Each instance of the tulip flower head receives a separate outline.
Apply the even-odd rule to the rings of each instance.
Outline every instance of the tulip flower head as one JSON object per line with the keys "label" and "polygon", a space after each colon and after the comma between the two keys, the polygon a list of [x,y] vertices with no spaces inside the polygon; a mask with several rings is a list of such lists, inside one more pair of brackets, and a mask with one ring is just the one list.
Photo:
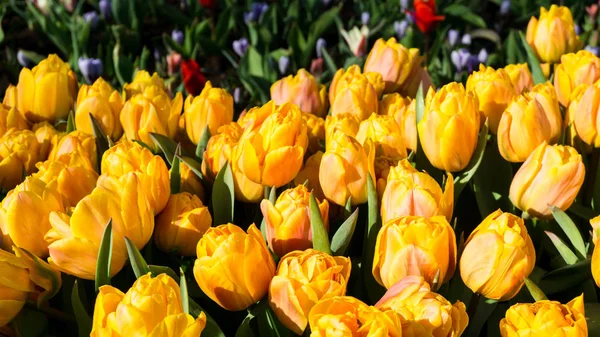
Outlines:
{"label": "tulip flower head", "polygon": [[184,106],[184,114],[186,130],[188,137],[194,144],[198,144],[207,126],[211,135],[217,134],[220,126],[230,123],[233,119],[233,97],[225,90],[221,88],[214,88],[209,80],[198,97],[190,95],[186,98]]}
{"label": "tulip flower head", "polygon": [[515,94],[519,95],[527,90],[531,90],[533,86],[533,78],[531,73],[526,62],[522,64],[510,64],[503,68],[508,74],[515,90]]}
{"label": "tulip flower head", "polygon": [[575,52],[582,48],[582,43],[575,31],[575,27],[570,9],[564,6],[552,5],[549,10],[545,8],[541,7],[539,19],[533,16],[530,20],[527,29],[526,39],[542,62],[549,63],[558,63],[563,54]]}
{"label": "tulip flower head", "polygon": [[559,101],[564,107],[568,107],[573,96],[575,89],[582,84],[591,85],[595,83],[600,77],[600,58],[585,49],[576,53],[570,53],[562,55],[560,59],[560,63],[555,67],[554,84]]}
{"label": "tulip flower head", "polygon": [[295,76],[291,75],[275,82],[271,87],[271,97],[278,106],[288,102],[296,104],[302,112],[312,114],[321,117],[325,116],[327,112],[327,93],[324,85],[320,85],[312,75],[304,69],[300,69]]}

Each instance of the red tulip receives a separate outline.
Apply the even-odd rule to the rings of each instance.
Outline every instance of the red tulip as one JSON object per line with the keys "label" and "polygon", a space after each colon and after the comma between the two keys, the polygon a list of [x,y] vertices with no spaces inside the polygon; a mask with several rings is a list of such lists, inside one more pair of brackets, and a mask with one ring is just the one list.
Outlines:
{"label": "red tulip", "polygon": [[199,3],[202,7],[210,9],[214,9],[216,6],[216,0],[198,0]]}
{"label": "red tulip", "polygon": [[196,61],[192,59],[188,60],[184,60],[181,64],[181,71],[184,85],[187,91],[191,94],[195,96],[199,94],[202,90],[206,82],[206,79],[201,70],[200,67]]}
{"label": "red tulip", "polygon": [[444,16],[436,15],[436,5],[435,0],[414,0],[414,11],[407,11],[407,13],[411,14],[413,17],[417,26],[421,32],[426,33],[430,32],[433,29],[437,22],[443,21],[445,17]]}

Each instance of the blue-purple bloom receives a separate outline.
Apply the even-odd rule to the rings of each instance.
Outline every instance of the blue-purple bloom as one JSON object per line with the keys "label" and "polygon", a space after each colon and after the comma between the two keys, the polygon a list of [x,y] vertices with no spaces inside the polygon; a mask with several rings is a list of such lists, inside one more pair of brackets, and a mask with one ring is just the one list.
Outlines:
{"label": "blue-purple bloom", "polygon": [[83,14],[83,17],[86,22],[89,23],[92,29],[95,29],[98,23],[99,19],[98,15],[95,11],[91,11]]}
{"label": "blue-purple bloom", "polygon": [[404,10],[408,9],[409,3],[409,1],[407,0],[400,0],[400,6],[402,10]]}
{"label": "blue-purple bloom", "polygon": [[454,29],[449,29],[447,37],[450,47],[454,47],[456,44],[460,36],[460,35],[459,31]]}
{"label": "blue-purple bloom", "polygon": [[261,17],[268,9],[269,7],[267,3],[261,2],[256,2],[251,5],[251,8],[249,12],[244,13],[244,20],[247,25],[251,22],[258,22]]}
{"label": "blue-purple bloom", "polygon": [[181,45],[184,41],[184,33],[180,30],[176,30],[176,29],[171,32],[171,38],[177,43]]}
{"label": "blue-purple bloom", "polygon": [[470,34],[465,34],[462,36],[461,43],[464,45],[470,45],[471,43],[471,38]]}
{"label": "blue-purple bloom", "polygon": [[27,68],[32,68],[35,64],[30,58],[26,56],[24,52],[21,50],[20,49],[17,53],[17,60],[20,65]]}
{"label": "blue-purple bloom", "polygon": [[241,39],[233,41],[233,45],[232,46],[234,51],[238,56],[242,57],[246,52],[248,48],[249,44],[247,39],[245,38],[241,38]]}
{"label": "blue-purple bloom", "polygon": [[93,58],[87,58],[79,57],[78,64],[79,68],[85,79],[88,84],[91,84],[102,75],[103,69],[103,65],[101,60]]}
{"label": "blue-purple bloom", "polygon": [[242,94],[241,89],[240,87],[236,87],[233,91],[233,95],[234,101],[236,104],[239,104],[241,100],[241,96]]}
{"label": "blue-purple bloom", "polygon": [[395,21],[394,24],[394,29],[398,39],[402,39],[405,35],[408,27],[408,23],[406,20],[403,20],[399,21]]}
{"label": "blue-purple bloom", "polygon": [[110,0],[100,0],[99,3],[99,9],[102,16],[106,19],[110,18],[112,13],[111,14],[112,9],[111,2]]}
{"label": "blue-purple bloom", "polygon": [[280,57],[278,61],[278,66],[279,70],[282,75],[285,74],[289,65],[290,61],[289,57],[285,55],[284,55]]}
{"label": "blue-purple bloom", "polygon": [[577,24],[576,23],[574,27],[576,35],[580,35],[581,33],[581,27]]}
{"label": "blue-purple bloom", "polygon": [[478,52],[477,58],[480,63],[484,63],[485,64],[488,58],[488,53],[486,49],[484,48],[482,48],[479,53]]}
{"label": "blue-purple bloom", "polygon": [[600,47],[596,46],[587,45],[585,48],[585,50],[586,50],[599,57]]}
{"label": "blue-purple bloom", "polygon": [[460,48],[460,49],[452,51],[451,54],[451,60],[458,72],[460,72],[465,68],[470,57],[471,56],[468,50],[464,48]]}
{"label": "blue-purple bloom", "polygon": [[327,46],[325,39],[321,38],[319,38],[316,43],[316,54],[318,58],[321,58],[322,56],[322,49],[326,48]]}
{"label": "blue-purple bloom", "polygon": [[368,25],[370,20],[370,13],[365,11],[361,13],[361,21],[362,25]]}
{"label": "blue-purple bloom", "polygon": [[500,14],[504,16],[508,14],[509,14],[511,6],[511,1],[509,0],[503,0],[500,6]]}

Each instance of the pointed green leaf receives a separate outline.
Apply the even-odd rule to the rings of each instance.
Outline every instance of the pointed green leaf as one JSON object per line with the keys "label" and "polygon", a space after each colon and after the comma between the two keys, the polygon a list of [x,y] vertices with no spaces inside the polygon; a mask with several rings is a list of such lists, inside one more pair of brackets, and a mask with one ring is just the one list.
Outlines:
{"label": "pointed green leaf", "polygon": [[199,177],[201,181],[205,182],[205,178],[201,170],[201,165],[194,159],[193,158],[181,155],[182,156],[178,155],[177,156],[180,161],[180,165],[182,163],[186,165]]}
{"label": "pointed green leaf", "polygon": [[578,261],[577,257],[571,250],[558,236],[551,232],[545,230],[545,232],[552,242],[558,251],[561,256],[568,265],[572,265]]}
{"label": "pointed green leaf", "polygon": [[565,233],[575,248],[576,252],[578,256],[581,260],[585,259],[587,253],[586,252],[585,244],[582,237],[580,232],[575,224],[566,213],[559,208],[554,206],[550,206],[554,218]]}
{"label": "pointed green leaf", "polygon": [[176,274],[174,270],[168,267],[155,265],[148,265],[148,267],[152,274],[155,275],[166,274],[172,278],[177,282],[179,283],[180,279],[178,275]]}
{"label": "pointed green leaf", "polygon": [[456,177],[454,181],[455,200],[455,204],[462,191],[477,171],[482,161],[485,151],[487,143],[488,129],[488,121],[486,118],[484,125],[481,129],[479,134],[478,141],[476,148],[472,156],[470,161],[463,171],[460,172]]}
{"label": "pointed green leaf", "polygon": [[176,154],[173,158],[173,160],[170,171],[170,194],[176,194],[180,192],[181,186],[180,166],[180,162],[181,148],[180,149],[181,144],[179,143],[176,150]]}
{"label": "pointed green leaf", "polygon": [[150,136],[156,145],[160,148],[164,155],[170,165],[172,165],[174,156],[176,152],[178,145],[175,141],[163,135],[156,133],[150,133]]}
{"label": "pointed green leaf", "polygon": [[189,298],[189,305],[190,315],[196,318],[200,315],[201,311],[205,313],[207,319],[205,328],[202,332],[201,337],[225,337],[225,335],[216,322],[209,314],[209,313],[202,309],[198,303],[191,298]]}
{"label": "pointed green leaf", "polygon": [[368,186],[367,185],[368,196],[368,219],[365,234],[365,241],[363,245],[363,264],[362,268],[365,285],[369,299],[374,303],[378,301],[386,291],[374,278],[372,272],[374,252],[378,234],[382,226],[381,221],[378,197],[374,182],[370,174],[367,178]]}
{"label": "pointed green leaf", "polygon": [[522,32],[519,32],[520,37],[523,45],[526,51],[530,70],[531,70],[535,85],[536,84],[545,83],[547,80],[544,75],[541,67],[540,62],[535,52],[526,40],[526,39]]}
{"label": "pointed green leaf", "polygon": [[592,277],[591,270],[591,259],[587,259],[580,262],[553,270],[542,277],[539,283],[540,288],[548,295],[552,295],[558,293],[575,286],[579,285],[588,280]]}
{"label": "pointed green leaf", "polygon": [[181,295],[183,312],[187,314],[189,314],[189,299],[187,287],[187,283],[185,275],[182,268],[180,266],[180,293]]}
{"label": "pointed green leaf", "polygon": [[343,256],[353,236],[357,221],[358,217],[358,207],[344,222],[339,228],[334,235],[331,242],[331,250],[334,255],[339,256]]}
{"label": "pointed green leaf", "polygon": [[76,130],[75,122],[74,119],[74,115],[73,110],[71,110],[68,115],[66,130],[67,135],[68,134]]}
{"label": "pointed green leaf", "polygon": [[353,197],[349,196],[345,206],[345,217],[349,217],[352,212],[352,198]]}
{"label": "pointed green leaf", "polygon": [[140,277],[145,275],[150,272],[151,272],[146,262],[140,252],[135,245],[129,238],[125,237],[125,241],[127,249],[129,259],[136,278],[140,278]]}
{"label": "pointed green leaf", "polygon": [[112,228],[112,217],[108,222],[106,227],[105,227],[100,246],[97,259],[96,272],[95,283],[95,287],[96,293],[102,285],[110,285],[111,266],[113,245]]}
{"label": "pointed green leaf", "polygon": [[107,136],[103,132],[100,126],[94,116],[90,112],[89,115],[91,122],[96,145],[97,155],[97,172],[100,173],[100,167],[102,159],[103,154],[109,148],[109,144]]}
{"label": "pointed green leaf", "polygon": [[250,310],[247,315],[242,322],[236,331],[235,336],[236,337],[255,337],[254,331],[252,329],[251,323],[255,316]]}
{"label": "pointed green leaf", "polygon": [[425,108],[423,83],[421,82],[418,89],[415,99],[416,99],[415,107],[416,111],[416,120],[417,126],[423,118],[424,116],[424,110]]}
{"label": "pointed green leaf", "polygon": [[203,155],[207,146],[208,142],[211,137],[210,129],[209,129],[208,125],[207,125],[204,130],[202,135],[196,148],[196,158],[202,161]]}
{"label": "pointed green leaf", "polygon": [[525,278],[525,284],[533,298],[537,303],[537,301],[548,300],[548,299],[542,290],[532,281],[528,278]]}
{"label": "pointed green leaf", "polygon": [[328,52],[327,52],[326,48],[321,48],[321,52],[324,60],[327,66],[329,71],[332,75],[336,73],[339,68],[339,67],[336,66],[335,62]]}
{"label": "pointed green leaf", "polygon": [[230,223],[233,223],[234,215],[234,187],[233,176],[230,164],[226,162],[217,175],[213,186],[212,203],[214,216],[213,217],[213,224],[218,225]]}
{"label": "pointed green leaf", "polygon": [[92,320],[81,300],[79,293],[79,287],[78,280],[75,280],[72,288],[71,295],[71,303],[74,314],[77,322],[78,332],[78,337],[86,337],[90,335],[92,328]]}
{"label": "pointed green leaf", "polygon": [[330,255],[332,254],[328,237],[328,233],[321,215],[320,208],[312,191],[310,197],[310,207],[309,207],[311,227],[313,235],[313,248],[320,251],[324,252]]}

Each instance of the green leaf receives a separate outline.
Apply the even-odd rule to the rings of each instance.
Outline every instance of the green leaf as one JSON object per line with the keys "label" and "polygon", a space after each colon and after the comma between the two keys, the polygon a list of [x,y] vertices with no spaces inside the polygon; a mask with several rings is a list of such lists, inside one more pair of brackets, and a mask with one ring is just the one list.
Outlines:
{"label": "green leaf", "polygon": [[[471,304],[469,306],[468,311],[471,317],[469,317],[469,323],[465,332],[464,335],[469,337],[474,336],[482,336],[481,331],[486,324],[489,318],[496,308],[499,302],[495,301],[491,301],[482,296],[476,294],[477,297],[471,300]],[[475,310],[470,306],[475,305]]]}
{"label": "green leaf", "polygon": [[0,8],[0,44],[2,43],[5,37],[5,34],[2,28],[2,22],[3,18],[6,13],[6,7],[2,7],[4,8]]}
{"label": "green leaf", "polygon": [[204,130],[202,135],[196,148],[196,152],[195,154],[197,159],[201,161],[202,161],[203,157],[203,155],[207,146],[208,142],[211,137],[210,129],[209,129],[208,125],[207,125]]}
{"label": "green leaf", "polygon": [[526,40],[526,39],[522,32],[519,32],[522,43],[526,51],[528,60],[529,62],[529,66],[531,70],[533,78],[535,84],[545,83],[547,80],[544,75],[540,65],[540,62],[535,52]]}
{"label": "green leaf", "polygon": [[236,331],[235,336],[236,337],[255,337],[255,335],[252,329],[251,324],[252,320],[256,317],[255,316],[250,310],[247,315],[242,322]]}
{"label": "green leaf", "polygon": [[444,7],[443,13],[452,16],[463,19],[464,21],[480,28],[486,28],[486,24],[484,19],[480,16],[474,13],[466,6],[459,4],[452,4],[445,8]]}
{"label": "green leaf", "polygon": [[102,161],[102,157],[104,153],[109,147],[109,142],[107,136],[103,132],[100,126],[94,116],[90,112],[89,115],[91,122],[96,145],[97,157],[97,172],[100,173],[100,166]]}
{"label": "green leaf", "polygon": [[[40,311],[25,307],[19,313],[12,321],[11,324],[13,326],[16,333],[14,336],[23,337],[35,337],[46,336],[45,332],[48,330],[48,316]],[[13,336],[10,330],[8,336]],[[2,336],[6,336],[3,333]]]}
{"label": "green leaf", "polygon": [[180,166],[182,162],[183,163],[189,167],[200,179],[200,180],[204,182],[205,178],[202,172],[201,171],[201,167],[199,163],[197,162],[192,158],[181,155],[182,156],[179,155],[177,156],[180,161]]}
{"label": "green leaf", "polygon": [[175,141],[162,134],[154,133],[150,132],[150,136],[155,144],[159,147],[170,165],[172,166],[174,158],[178,145]]}
{"label": "green leaf", "polygon": [[181,295],[183,312],[187,314],[189,314],[189,299],[187,287],[187,283],[185,275],[182,268],[180,266],[180,293]]}
{"label": "green leaf", "polygon": [[424,114],[425,105],[424,100],[423,83],[421,82],[418,89],[415,99],[416,99],[415,107],[416,111],[416,121],[417,125],[420,123],[423,118]]}
{"label": "green leaf", "polygon": [[67,135],[68,134],[76,130],[75,122],[74,121],[74,115],[73,110],[71,110],[68,115],[66,130]]}
{"label": "green leaf", "polygon": [[209,314],[209,313],[204,310],[191,298],[189,298],[189,307],[190,313],[195,319],[199,316],[201,312],[205,313],[207,319],[205,328],[202,332],[201,337],[225,337],[225,335],[216,322]]}
{"label": "green leaf", "polygon": [[328,68],[328,69],[331,73],[333,75],[336,73],[339,68],[336,66],[335,62],[328,52],[327,52],[326,48],[321,48],[321,52],[324,60]]}
{"label": "green leaf", "polygon": [[524,281],[527,288],[534,300],[537,302],[537,301],[548,300],[548,299],[542,290],[532,281],[530,279],[526,277]]}
{"label": "green leaf", "polygon": [[590,220],[596,216],[596,212],[592,209],[577,203],[573,203],[569,208],[568,211],[571,212],[581,218],[586,220]]}
{"label": "green leaf", "polygon": [[562,267],[548,273],[542,277],[539,283],[540,288],[548,295],[552,295],[563,291],[572,287],[577,286],[592,278],[591,269],[591,259],[587,259],[580,262]]}
{"label": "green leaf", "polygon": [[125,237],[125,241],[127,249],[129,259],[136,278],[139,278],[151,272],[146,262],[140,252],[135,245],[129,238]]}
{"label": "green leaf", "polygon": [[148,267],[152,274],[155,275],[166,274],[172,278],[177,282],[179,283],[180,279],[178,275],[176,274],[174,270],[168,267],[155,265],[148,265]]}
{"label": "green leaf", "polygon": [[99,288],[104,285],[110,285],[111,271],[111,266],[113,246],[112,227],[112,217],[108,222],[104,230],[98,254],[96,267],[95,288],[96,292],[98,292]]}
{"label": "green leaf", "polygon": [[230,164],[227,161],[220,170],[215,179],[212,196],[212,203],[214,216],[213,217],[213,224],[218,225],[230,223],[233,223],[234,217],[234,187],[233,176]]}
{"label": "green leaf", "polygon": [[334,255],[339,256],[343,256],[353,236],[356,225],[358,218],[358,207],[344,222],[339,228],[336,232],[332,239],[331,244],[331,250]]}
{"label": "green leaf", "polygon": [[575,264],[578,260],[577,256],[570,249],[558,236],[551,232],[545,230],[545,232],[552,242],[567,265]]}
{"label": "green leaf", "polygon": [[311,191],[310,198],[310,217],[311,227],[313,235],[313,248],[320,251],[324,252],[330,255],[332,254],[328,237],[328,233],[321,215],[320,209],[317,201],[313,193]]}
{"label": "green leaf", "polygon": [[485,151],[487,143],[488,129],[488,119],[485,123],[481,129],[479,134],[477,146],[473,154],[469,163],[464,170],[460,172],[455,179],[454,183],[455,195],[455,204],[462,191],[467,184],[477,171],[482,161]]}
{"label": "green leaf", "polygon": [[554,218],[565,233],[575,248],[578,256],[581,260],[585,259],[587,253],[583,239],[577,227],[567,214],[557,207],[551,206],[551,210]]}
{"label": "green leaf", "polygon": [[335,21],[339,14],[341,7],[337,6],[326,11],[322,14],[319,17],[315,22],[313,22],[309,30],[309,35],[304,51],[302,54],[301,66],[307,66],[317,41],[319,37],[324,34]]}
{"label": "green leaf", "polygon": [[382,297],[386,290],[381,285],[377,283],[372,274],[373,260],[376,242],[378,234],[381,228],[381,221],[378,197],[375,185],[370,174],[367,178],[368,186],[367,185],[368,198],[368,217],[363,247],[363,262],[362,269],[365,286],[369,298],[374,304]]}
{"label": "green leaf", "polygon": [[184,50],[181,45],[174,41],[167,33],[163,33],[163,37],[162,35],[163,42],[168,48],[182,56],[182,58],[187,59],[190,57],[189,53]]}
{"label": "green leaf", "polygon": [[257,317],[260,335],[261,336],[286,337],[290,337],[295,336],[278,321],[269,305],[268,301],[262,299],[257,305],[255,310],[253,310],[253,314]]}
{"label": "green leaf", "polygon": [[181,144],[179,143],[176,150],[176,154],[173,158],[173,160],[170,171],[170,194],[176,194],[180,192],[181,188],[180,163]]}
{"label": "green leaf", "polygon": [[585,302],[585,310],[588,329],[588,336],[600,336],[600,303],[593,303]]}
{"label": "green leaf", "polygon": [[289,32],[288,39],[288,43],[292,50],[292,55],[296,62],[297,68],[306,67],[307,65],[302,63],[304,59],[304,54],[307,48],[307,43],[305,37],[300,29],[297,25],[293,25]]}
{"label": "green leaf", "polygon": [[74,314],[77,322],[78,332],[78,337],[86,337],[90,335],[92,328],[92,320],[85,308],[81,300],[79,293],[79,287],[78,280],[75,280],[72,288],[71,295],[71,303]]}
{"label": "green leaf", "polygon": [[485,150],[483,159],[478,169],[473,177],[473,188],[481,216],[485,218],[495,210],[500,209],[506,212],[510,212],[513,206],[508,197],[510,185],[513,177],[512,167],[511,164],[502,158],[498,150],[497,143],[491,142]]}
{"label": "green leaf", "polygon": [[116,76],[122,87],[126,83],[131,82],[133,75],[134,71],[134,67],[133,63],[130,58],[121,54],[121,42],[117,41],[113,50],[113,63]]}

